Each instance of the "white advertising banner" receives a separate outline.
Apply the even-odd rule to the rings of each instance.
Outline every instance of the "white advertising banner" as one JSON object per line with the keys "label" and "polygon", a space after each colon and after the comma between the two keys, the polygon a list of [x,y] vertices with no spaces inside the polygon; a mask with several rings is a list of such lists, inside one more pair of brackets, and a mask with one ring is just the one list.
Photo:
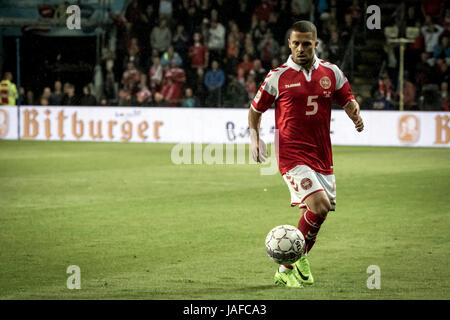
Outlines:
{"label": "white advertising banner", "polygon": [[0,106],[0,139],[14,140],[18,138],[18,115],[16,106]]}
{"label": "white advertising banner", "polygon": [[[35,140],[95,141],[112,142],[152,142],[175,143],[249,143],[248,122],[248,109],[178,108],[112,107],[67,107],[21,106],[20,111],[20,138]],[[331,137],[333,145],[407,146],[450,147],[450,112],[425,112],[361,111],[365,124],[365,131],[357,133],[353,124],[343,110],[332,110]],[[2,107],[0,111],[1,139],[17,139],[17,115],[15,107]],[[274,109],[270,110],[263,114],[261,125],[261,137],[267,142],[273,142],[275,130],[274,119]],[[5,129],[5,116],[8,129]]]}

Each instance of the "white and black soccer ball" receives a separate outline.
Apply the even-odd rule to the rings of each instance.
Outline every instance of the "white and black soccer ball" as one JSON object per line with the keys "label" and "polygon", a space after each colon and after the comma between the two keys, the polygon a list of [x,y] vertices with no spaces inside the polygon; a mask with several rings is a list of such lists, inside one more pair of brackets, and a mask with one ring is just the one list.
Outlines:
{"label": "white and black soccer ball", "polygon": [[278,264],[287,265],[292,264],[298,260],[304,252],[305,246],[305,240],[303,234],[296,227],[289,225],[281,225],[273,228],[267,235],[265,242],[267,254]]}

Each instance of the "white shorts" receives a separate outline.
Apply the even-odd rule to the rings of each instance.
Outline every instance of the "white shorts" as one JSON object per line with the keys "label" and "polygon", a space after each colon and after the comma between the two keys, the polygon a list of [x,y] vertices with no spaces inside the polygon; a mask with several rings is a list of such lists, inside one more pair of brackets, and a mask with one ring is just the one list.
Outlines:
{"label": "white shorts", "polygon": [[331,203],[331,211],[335,211],[336,201],[336,186],[334,174],[328,175],[324,175],[316,172],[307,166],[305,165],[298,165],[283,175],[284,180],[287,184],[291,194],[291,206],[299,205],[300,209],[306,207],[305,199],[311,195],[319,191],[325,191]]}

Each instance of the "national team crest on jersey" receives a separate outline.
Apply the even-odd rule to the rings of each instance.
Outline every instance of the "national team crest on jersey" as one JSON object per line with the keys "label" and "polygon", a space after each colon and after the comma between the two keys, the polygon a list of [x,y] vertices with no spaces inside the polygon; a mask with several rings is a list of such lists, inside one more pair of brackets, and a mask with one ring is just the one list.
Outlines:
{"label": "national team crest on jersey", "polygon": [[301,181],[301,187],[305,190],[307,190],[311,188],[312,186],[312,181],[308,178],[303,178]]}
{"label": "national team crest on jersey", "polygon": [[331,81],[328,76],[325,76],[321,78],[319,82],[322,88],[326,90],[327,88],[328,90],[331,86]]}

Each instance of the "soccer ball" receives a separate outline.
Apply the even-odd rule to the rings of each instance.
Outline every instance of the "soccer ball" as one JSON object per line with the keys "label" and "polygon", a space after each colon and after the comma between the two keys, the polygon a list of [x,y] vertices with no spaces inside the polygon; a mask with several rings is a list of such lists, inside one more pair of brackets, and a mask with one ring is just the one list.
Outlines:
{"label": "soccer ball", "polygon": [[265,242],[267,254],[278,264],[287,265],[292,264],[298,260],[304,252],[305,244],[305,240],[303,234],[296,227],[289,225],[281,225],[273,228],[267,235]]}

